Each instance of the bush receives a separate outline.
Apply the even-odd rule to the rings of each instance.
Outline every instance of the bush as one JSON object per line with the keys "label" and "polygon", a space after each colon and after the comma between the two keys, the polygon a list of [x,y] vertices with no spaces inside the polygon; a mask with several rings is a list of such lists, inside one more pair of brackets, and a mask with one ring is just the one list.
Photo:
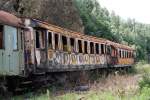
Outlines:
{"label": "bush", "polygon": [[145,87],[150,88],[150,75],[147,73],[148,74],[144,74],[141,81],[139,83],[140,90],[141,90]]}

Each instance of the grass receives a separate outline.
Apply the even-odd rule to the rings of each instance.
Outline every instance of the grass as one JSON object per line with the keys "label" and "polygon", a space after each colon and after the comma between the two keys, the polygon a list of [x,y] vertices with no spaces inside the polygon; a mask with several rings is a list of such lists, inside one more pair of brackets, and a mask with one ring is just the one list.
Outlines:
{"label": "grass", "polygon": [[139,74],[150,73],[150,64],[148,64],[144,61],[140,61],[142,62],[137,62],[139,63],[135,64],[135,66],[134,66],[137,73]]}
{"label": "grass", "polygon": [[68,92],[67,90],[67,93],[52,93],[51,90],[47,90],[47,92],[43,94],[43,93],[36,95],[32,93],[29,93],[23,96],[21,96],[13,97],[12,100],[24,100],[25,98],[29,98],[26,100],[150,100],[150,65],[145,63],[146,62],[140,62],[135,65],[136,66],[132,70],[134,74],[124,75],[120,76],[120,75],[109,76],[106,78],[99,79],[99,80],[92,84],[90,90],[86,92]]}
{"label": "grass", "polygon": [[[122,95],[113,93],[110,91],[103,91],[105,92],[99,91],[91,91],[84,93],[86,92],[82,93],[69,93],[62,95],[58,96],[54,97],[56,96],[50,96],[46,94],[44,94],[37,96],[33,96],[31,95],[30,99],[26,99],[29,100],[149,100],[150,98],[150,88],[146,88],[146,87],[142,89],[141,93],[137,93],[136,95],[130,94],[126,94]],[[23,100],[26,98],[21,98],[22,97],[18,98],[13,99],[15,100]]]}

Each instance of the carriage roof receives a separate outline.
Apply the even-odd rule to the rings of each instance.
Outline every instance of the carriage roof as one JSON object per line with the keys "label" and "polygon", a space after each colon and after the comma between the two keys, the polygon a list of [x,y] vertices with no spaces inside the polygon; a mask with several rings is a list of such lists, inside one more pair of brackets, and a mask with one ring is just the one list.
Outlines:
{"label": "carriage roof", "polygon": [[124,49],[129,50],[135,50],[129,46],[114,42],[111,41],[103,38],[100,38],[96,37],[83,34],[79,33],[80,32],[75,32],[71,30],[65,29],[67,28],[62,28],[48,23],[37,19],[30,19],[34,22],[36,22],[36,27],[40,27],[45,28],[54,32],[59,33],[62,35],[69,36],[67,37],[77,38],[85,40],[94,42],[98,42],[111,45],[115,47],[116,48]]}
{"label": "carriage roof", "polygon": [[24,25],[20,18],[19,18],[14,15],[1,10],[0,11],[0,24],[13,26],[16,27],[24,27]]}

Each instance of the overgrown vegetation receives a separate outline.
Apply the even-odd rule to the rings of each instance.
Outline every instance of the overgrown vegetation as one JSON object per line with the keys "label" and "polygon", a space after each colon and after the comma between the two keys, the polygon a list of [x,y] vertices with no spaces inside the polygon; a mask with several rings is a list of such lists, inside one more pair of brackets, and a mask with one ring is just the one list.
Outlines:
{"label": "overgrown vegetation", "polygon": [[99,37],[105,38],[110,40],[128,45],[129,45],[135,48],[137,52],[137,60],[147,59],[147,54],[149,54],[150,50],[149,41],[150,43],[150,25],[137,22],[135,19],[130,19],[130,18],[126,20],[123,19],[119,16],[114,13],[116,12],[109,12],[106,8],[102,8],[100,4],[96,1],[98,0],[75,0],[75,3],[77,7],[85,27],[85,33],[89,35],[93,35]]}
{"label": "overgrown vegetation", "polygon": [[15,100],[24,100],[25,98],[29,100],[149,100],[150,98],[150,74],[149,76],[150,70],[150,65],[145,62],[146,61],[141,61],[135,65],[133,73],[135,73],[134,71],[136,70],[136,74],[128,75],[111,75],[106,78],[104,78],[96,79],[96,82],[93,83],[92,86],[89,91],[84,92],[76,91],[69,91],[61,90],[56,93],[51,89],[47,89],[47,92],[45,93],[41,92],[36,94],[37,93],[29,93],[23,96],[18,96],[12,99]]}

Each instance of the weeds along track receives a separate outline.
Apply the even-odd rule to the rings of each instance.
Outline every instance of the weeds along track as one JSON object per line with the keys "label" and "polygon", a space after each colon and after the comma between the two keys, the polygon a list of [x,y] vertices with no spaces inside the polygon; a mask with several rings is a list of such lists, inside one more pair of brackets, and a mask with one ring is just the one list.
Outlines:
{"label": "weeds along track", "polygon": [[[114,75],[127,74],[133,71],[132,70],[131,68],[106,68],[104,69],[100,69],[90,70],[82,71],[66,72],[48,73],[35,73],[34,75],[30,75],[30,76],[26,78],[18,77],[12,77],[6,78],[7,83],[6,86],[7,87],[9,92],[13,93],[13,95],[18,95],[33,91],[33,92],[44,88],[45,90],[48,88],[55,87],[55,89],[59,90],[59,88],[63,88],[65,90],[84,90],[88,90],[88,89],[90,86],[90,84],[99,79],[103,77],[104,78],[105,78],[109,75]],[[8,94],[6,91],[2,95]]]}

